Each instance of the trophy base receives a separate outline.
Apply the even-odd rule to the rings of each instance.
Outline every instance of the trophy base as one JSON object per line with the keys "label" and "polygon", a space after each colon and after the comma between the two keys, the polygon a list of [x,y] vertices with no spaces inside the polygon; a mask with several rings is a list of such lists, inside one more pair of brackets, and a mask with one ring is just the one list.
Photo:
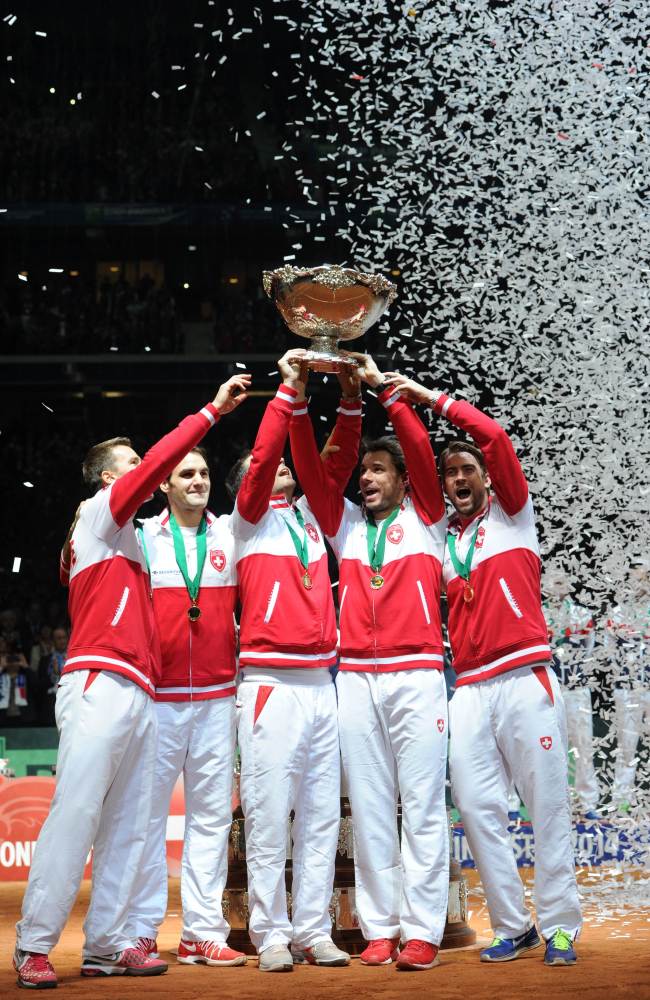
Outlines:
{"label": "trophy base", "polygon": [[311,350],[306,353],[305,360],[310,370],[328,373],[336,373],[345,370],[355,369],[359,366],[355,359],[346,357],[336,352],[322,352]]}

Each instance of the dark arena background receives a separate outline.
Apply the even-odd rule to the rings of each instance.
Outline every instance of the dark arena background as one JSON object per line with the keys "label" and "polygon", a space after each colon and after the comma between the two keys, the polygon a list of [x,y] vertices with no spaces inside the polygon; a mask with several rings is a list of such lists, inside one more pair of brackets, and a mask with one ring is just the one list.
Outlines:
{"label": "dark arena background", "polygon": [[[251,399],[206,439],[212,472],[211,509],[226,513],[225,472],[254,438],[262,413],[278,382],[276,360],[289,346],[300,346],[262,290],[262,271],[280,266],[337,263],[383,274],[397,285],[398,297],[379,323],[350,347],[372,352],[380,368],[404,372],[488,410],[512,435],[531,487],[542,549],[544,597],[551,605],[561,591],[590,611],[595,639],[585,666],[592,702],[599,820],[586,821],[575,806],[575,846],[585,921],[575,969],[546,969],[536,956],[495,968],[479,965],[478,949],[490,936],[483,894],[451,800],[454,854],[469,880],[468,921],[479,937],[476,947],[443,953],[441,968],[396,982],[394,969],[300,970],[260,984],[255,961],[235,971],[171,965],[169,975],[142,987],[122,981],[120,990],[190,998],[212,988],[240,997],[375,994],[388,998],[440,991],[447,997],[650,997],[649,754],[650,716],[650,345],[648,8],[631,0],[412,1],[293,0],[81,3],[21,1],[0,11],[0,445],[3,507],[0,573],[0,982],[7,997],[15,988],[10,954],[32,843],[42,820],[41,790],[31,806],[29,779],[51,778],[58,740],[52,717],[35,694],[40,659],[50,650],[51,630],[67,629],[66,595],[58,579],[59,550],[84,490],[79,466],[90,443],[127,434],[140,454],[188,413],[199,410],[228,376],[245,369],[253,375]],[[77,972],[81,940],[79,906],[54,955],[62,986],[79,998],[92,994]],[[336,376],[311,373],[309,391],[320,444],[333,426],[338,398]],[[532,830],[522,806],[511,832],[527,886],[533,877]],[[163,950],[175,948],[179,931],[178,879],[172,876],[170,911],[161,936]],[[385,412],[367,393],[364,432],[384,432]],[[452,435],[450,426],[424,411],[436,452]],[[574,746],[568,763],[571,782],[580,756]],[[21,674],[11,665],[22,652],[28,667]],[[162,509],[158,497],[143,512]]]}

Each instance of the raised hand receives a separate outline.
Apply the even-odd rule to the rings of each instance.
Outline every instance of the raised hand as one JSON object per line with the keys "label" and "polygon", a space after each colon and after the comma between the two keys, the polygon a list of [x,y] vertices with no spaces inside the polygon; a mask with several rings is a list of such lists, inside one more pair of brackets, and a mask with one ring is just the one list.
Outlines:
{"label": "raised hand", "polygon": [[358,363],[358,367],[355,371],[356,376],[361,380],[373,387],[380,385],[384,378],[373,359],[369,354],[364,354],[359,352],[345,351],[341,351],[342,354],[355,359]]}
{"label": "raised hand", "polygon": [[307,365],[305,361],[307,350],[300,348],[288,350],[277,362],[277,366],[284,383],[292,386],[297,389],[299,382],[304,389],[307,379]]}
{"label": "raised hand", "polygon": [[213,404],[219,411],[221,415],[228,414],[248,398],[247,394],[251,384],[251,376],[248,372],[234,375],[221,385],[213,402]]}
{"label": "raised hand", "polygon": [[432,399],[432,391],[426,388],[413,380],[402,374],[397,372],[386,372],[384,375],[384,380],[411,402],[430,404]]}
{"label": "raised hand", "polygon": [[360,395],[361,387],[361,379],[356,368],[350,366],[346,366],[337,372],[337,377],[341,387],[343,397],[353,399]]}

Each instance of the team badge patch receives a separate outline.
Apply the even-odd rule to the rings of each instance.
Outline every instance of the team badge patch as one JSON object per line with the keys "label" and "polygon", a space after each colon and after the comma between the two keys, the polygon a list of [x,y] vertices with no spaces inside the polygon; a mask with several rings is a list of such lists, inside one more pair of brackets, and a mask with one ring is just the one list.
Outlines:
{"label": "team badge patch", "polygon": [[226,558],[225,553],[221,550],[210,550],[210,562],[214,569],[220,572],[223,571],[226,565]]}
{"label": "team badge patch", "polygon": [[396,545],[400,543],[403,538],[404,533],[402,526],[398,524],[394,524],[388,529],[386,536],[388,541]]}
{"label": "team badge patch", "polygon": [[438,718],[437,723],[437,727],[440,733],[444,732],[445,727],[445,723],[443,718]]}
{"label": "team badge patch", "polygon": [[317,544],[320,540],[319,533],[313,524],[310,522],[305,524],[305,529],[311,539]]}
{"label": "team badge patch", "polygon": [[484,543],[485,533],[485,528],[482,524],[477,531],[477,536],[475,546],[476,549],[481,549]]}
{"label": "team badge patch", "polygon": [[553,740],[551,736],[541,736],[540,739],[540,743],[543,749],[547,750],[551,749]]}

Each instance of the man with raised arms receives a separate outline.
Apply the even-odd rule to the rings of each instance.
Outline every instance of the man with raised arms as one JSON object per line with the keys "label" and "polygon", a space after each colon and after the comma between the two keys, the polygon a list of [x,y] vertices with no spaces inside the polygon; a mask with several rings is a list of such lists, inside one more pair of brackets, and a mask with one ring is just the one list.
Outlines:
{"label": "man with raised arms", "polygon": [[225,944],[230,930],[222,910],[222,896],[228,872],[228,845],[232,819],[232,791],[235,744],[235,642],[234,613],[237,600],[237,582],[229,515],[215,516],[207,508],[210,491],[210,474],[204,448],[196,447],[183,458],[160,487],[168,505],[160,515],[144,520],[138,532],[149,569],[155,615],[161,643],[161,671],[155,695],[158,724],[158,749],[154,777],[155,796],[145,851],[134,894],[130,918],[141,950],[157,956],[157,934],[167,910],[166,826],[171,796],[180,773],[183,777],[185,804],[185,829],[181,876],[182,928],[177,960],[181,963],[214,966],[238,966],[246,963],[246,956]]}
{"label": "man with raised arms", "polygon": [[551,655],[541,603],[539,547],[527,481],[504,428],[469,403],[423,387],[396,372],[385,375],[392,385],[414,402],[423,402],[473,438],[476,444],[454,440],[441,455],[440,468],[446,494],[456,511],[450,522],[443,572],[449,610],[448,630],[457,678],[455,694],[450,704],[450,768],[454,801],[462,814],[467,839],[483,883],[494,934],[494,942],[480,953],[482,962],[509,961],[542,944],[527,907],[508,834],[507,789],[512,779],[532,818],[535,840],[535,895],[537,919],[546,945],[544,962],[550,966],[576,963],[574,941],[582,926],[576,883],[567,770],[567,732],[564,706],[558,681],[550,665]]}
{"label": "man with raised arms", "polygon": [[[306,408],[300,365],[306,351],[293,349],[277,362],[284,382],[266,408],[251,454],[242,457],[226,480],[235,503],[232,519],[241,602],[240,643],[241,681],[237,696],[238,736],[241,758],[241,800],[244,813],[249,887],[249,935],[259,954],[259,970],[270,972],[292,971],[294,961],[329,966],[347,966],[350,957],[332,943],[330,906],[340,819],[340,766],[335,691],[330,670],[337,660],[336,624],[323,534],[304,496],[294,503],[296,483],[283,458],[291,415]],[[342,400],[334,439],[342,451],[333,453],[334,476],[349,477],[352,466],[346,467],[339,456],[351,454],[354,465],[362,409],[353,389],[352,398]],[[292,921],[287,916],[285,871],[288,818],[294,810],[292,868]]]}
{"label": "man with raised arms", "polygon": [[[421,970],[434,967],[446,920],[448,888],[448,835],[445,804],[445,775],[447,740],[447,708],[440,615],[440,581],[446,526],[445,507],[427,432],[409,405],[385,385],[371,357],[356,354],[359,376],[375,389],[400,439],[385,437],[364,444],[359,483],[363,505],[354,504],[343,497],[346,481],[335,482],[319,457],[306,405],[295,412],[291,427],[291,446],[298,474],[309,502],[333,548],[339,563],[341,656],[337,684],[341,750],[354,827],[356,907],[367,946],[360,958],[364,965],[397,964],[398,969]],[[402,809],[401,855],[397,824],[398,794]]]}
{"label": "man with raised arms", "polygon": [[114,438],[91,447],[83,464],[84,480],[95,495],[82,505],[71,539],[69,611],[73,627],[55,706],[60,738],[57,762],[57,786],[48,817],[39,834],[17,933],[14,961],[20,985],[27,988],[54,988],[58,983],[47,953],[56,945],[78,892],[89,851],[93,847],[93,888],[84,927],[85,941],[81,970],[83,976],[122,975],[155,975],[166,971],[167,965],[136,948],[128,926],[133,883],[141,863],[151,808],[156,747],[156,722],[152,701],[159,669],[159,650],[146,570],[131,520],[139,507],[217,420],[245,398],[250,376],[235,376],[221,386],[213,402],[185,420],[140,458],[127,438]]}

